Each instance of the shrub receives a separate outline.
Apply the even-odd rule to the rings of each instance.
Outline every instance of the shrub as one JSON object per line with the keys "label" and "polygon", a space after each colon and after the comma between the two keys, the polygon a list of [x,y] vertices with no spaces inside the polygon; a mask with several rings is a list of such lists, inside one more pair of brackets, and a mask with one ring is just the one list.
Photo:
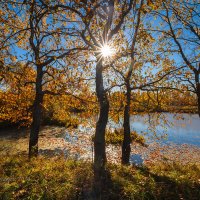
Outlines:
{"label": "shrub", "polygon": [[[123,129],[115,129],[114,132],[108,131],[106,133],[106,143],[108,144],[121,145],[123,141],[124,133],[123,134]],[[133,142],[134,141],[139,143],[144,146],[145,145],[145,141],[144,137],[138,134],[137,133],[136,131],[132,131],[131,134],[131,142]]]}
{"label": "shrub", "polygon": [[[111,144],[114,145],[122,145],[124,136],[123,129],[115,129],[114,132],[109,130],[106,131],[105,140],[107,145]],[[136,142],[142,145],[143,146],[148,146],[145,144],[145,140],[144,136],[140,135],[135,131],[132,131],[131,134],[131,142],[135,141]],[[92,135],[92,141],[94,141],[94,135]]]}

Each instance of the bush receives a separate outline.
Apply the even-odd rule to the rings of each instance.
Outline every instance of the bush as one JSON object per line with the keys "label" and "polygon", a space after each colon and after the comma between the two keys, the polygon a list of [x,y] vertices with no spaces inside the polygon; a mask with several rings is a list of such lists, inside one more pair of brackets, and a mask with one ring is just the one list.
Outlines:
{"label": "bush", "polygon": [[[122,145],[124,136],[123,129],[115,129],[114,132],[113,132],[109,130],[106,131],[105,140],[106,140],[106,144],[109,145],[109,144],[116,145]],[[137,134],[137,132],[136,131],[132,131],[131,134],[131,142],[135,141],[136,142],[142,145],[142,146],[146,146],[144,137],[141,135]],[[94,136],[91,137],[94,139]]]}
{"label": "bush", "polygon": [[[114,132],[113,132],[109,130],[106,131],[105,140],[107,145],[111,144],[114,145],[122,145],[124,136],[123,129],[115,129]],[[135,142],[134,141],[142,145],[143,146],[147,146],[145,142],[145,140],[143,136],[138,134],[136,133],[138,132],[132,131],[131,134],[131,142]],[[94,135],[92,135],[92,141],[94,141]]]}
{"label": "bush", "polygon": [[[120,145],[123,143],[124,133],[123,134],[123,129],[115,129],[114,132],[108,131],[106,133],[106,142],[107,144]],[[138,132],[132,131],[131,134],[131,142],[135,141],[136,142],[144,146],[145,146],[145,141],[144,137],[138,134],[136,133]]]}

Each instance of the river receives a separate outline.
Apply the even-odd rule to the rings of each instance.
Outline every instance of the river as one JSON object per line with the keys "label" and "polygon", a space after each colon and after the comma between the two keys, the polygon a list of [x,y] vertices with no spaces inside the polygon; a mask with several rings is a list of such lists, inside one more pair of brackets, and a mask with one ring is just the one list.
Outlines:
{"label": "river", "polygon": [[[148,114],[142,115],[132,115],[130,119],[131,129],[133,132],[134,130],[138,133],[144,135],[148,142],[148,143],[151,142],[157,138],[160,142],[165,144],[168,143],[183,144],[194,145],[200,147],[200,119],[198,115],[196,114],[186,114],[158,113],[154,113],[147,115]],[[108,125],[112,128],[114,128],[122,126],[122,120],[120,120],[119,124],[113,123],[111,120]]]}

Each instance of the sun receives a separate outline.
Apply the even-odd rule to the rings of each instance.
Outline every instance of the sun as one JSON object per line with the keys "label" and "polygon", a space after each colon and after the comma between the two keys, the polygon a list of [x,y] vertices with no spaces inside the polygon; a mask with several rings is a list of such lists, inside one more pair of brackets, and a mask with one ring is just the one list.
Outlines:
{"label": "sun", "polygon": [[108,44],[104,44],[101,48],[100,50],[101,54],[104,58],[112,57],[114,53],[114,49],[110,46]]}

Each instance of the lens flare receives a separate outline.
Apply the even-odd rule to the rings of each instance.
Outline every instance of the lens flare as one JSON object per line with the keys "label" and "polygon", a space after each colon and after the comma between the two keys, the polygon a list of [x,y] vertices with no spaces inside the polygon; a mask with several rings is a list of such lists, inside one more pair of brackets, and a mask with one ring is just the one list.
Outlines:
{"label": "lens flare", "polygon": [[112,57],[114,53],[114,49],[113,49],[107,44],[105,44],[101,47],[100,52],[101,50],[101,55],[105,58]]}

